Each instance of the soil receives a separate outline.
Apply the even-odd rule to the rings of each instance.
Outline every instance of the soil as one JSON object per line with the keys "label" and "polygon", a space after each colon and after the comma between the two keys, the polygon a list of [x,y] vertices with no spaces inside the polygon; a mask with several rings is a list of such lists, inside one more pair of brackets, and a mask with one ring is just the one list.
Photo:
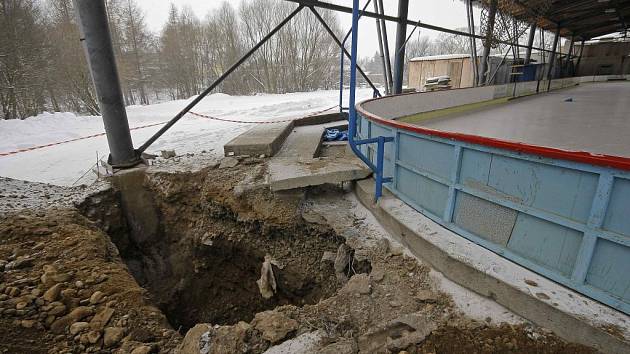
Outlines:
{"label": "soil", "polygon": [[[456,311],[449,296],[434,290],[427,265],[410,256],[352,213],[352,203],[340,196],[348,191],[333,187],[273,195],[265,183],[265,160],[247,158],[230,168],[211,167],[194,172],[168,171],[149,168],[140,185],[158,222],[154,228],[140,229],[126,217],[124,198],[115,188],[102,189],[72,206],[64,205],[56,209],[13,210],[0,217],[0,350],[9,353],[171,353],[247,353],[280,352],[277,346],[295,341],[302,352],[339,353],[373,352],[444,353],[594,353],[593,349],[565,342],[552,333],[528,324],[514,326],[475,321]],[[264,269],[271,270],[275,287],[267,300],[257,283]],[[310,348],[302,340],[306,334],[314,338]]]}

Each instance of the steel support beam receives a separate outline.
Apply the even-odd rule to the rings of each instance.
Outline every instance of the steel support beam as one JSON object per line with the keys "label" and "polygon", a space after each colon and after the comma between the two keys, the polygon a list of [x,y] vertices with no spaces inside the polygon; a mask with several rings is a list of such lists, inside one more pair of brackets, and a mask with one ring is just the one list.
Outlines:
{"label": "steel support beam", "polygon": [[472,0],[466,0],[467,12],[467,16],[468,30],[471,35],[469,38],[470,45],[471,59],[473,74],[473,86],[477,86],[479,72],[478,68],[477,53],[475,33],[474,16],[473,8],[472,4]]}
{"label": "steel support beam", "polygon": [[492,43],[493,39],[493,34],[496,15],[497,10],[498,0],[491,0],[489,10],[487,24],[487,29],[485,35],[484,50],[481,62],[480,78],[481,82],[479,83],[484,85],[488,83],[489,77],[489,64],[488,62]]}
{"label": "steel support beam", "polygon": [[[381,19],[375,19],[377,34],[377,38],[379,46],[379,56],[381,61],[382,67],[383,80],[385,87],[385,94],[388,95],[390,94],[390,87],[388,79],[387,70],[387,66],[385,62],[384,54],[384,50],[381,26]],[[374,0],[374,9],[376,13],[379,13],[378,0]]]}
{"label": "steel support beam", "polygon": [[[144,151],[154,142],[169,129],[205,97],[210,93],[253,54],[271,38],[305,7],[300,4],[296,9],[274,28],[235,63],[230,67],[205,90],[200,94],[165,125],[142,145],[138,150],[140,153]],[[90,0],[81,0],[86,2],[90,2]]]}
{"label": "steel support beam", "polygon": [[404,77],[405,54],[407,22],[409,2],[409,0],[399,0],[398,9],[398,17],[400,21],[397,26],[396,39],[396,49],[394,63],[394,82],[393,93],[398,94],[402,93],[402,89]]}
{"label": "steel support beam", "polygon": [[572,65],[573,51],[575,39],[575,36],[572,36],[570,40],[569,51],[568,49],[567,58],[567,75],[574,76],[572,75],[574,74],[569,72],[571,68]]}
{"label": "steel support beam", "polygon": [[559,26],[556,30],[552,47],[547,74],[546,76],[547,80],[551,80],[552,78],[553,71],[555,64],[557,46],[559,41],[560,35],[560,30]]}
{"label": "steel support beam", "polygon": [[[362,12],[362,16],[373,18],[379,18],[383,20],[397,23],[404,22],[412,26],[416,26],[425,29],[467,37],[471,36],[469,33],[462,31],[455,30],[439,26],[433,25],[419,21],[415,21],[407,19],[403,21],[394,16],[382,14],[377,14],[373,12],[366,11]],[[287,1],[297,3],[309,7],[321,8],[344,13],[352,14],[352,8],[317,0],[284,0]],[[526,48],[526,45],[522,44],[516,44],[508,41],[498,40],[495,42],[507,45],[514,45],[521,48]],[[486,37],[476,34],[473,36],[478,39],[484,40]],[[536,47],[533,49],[544,51],[550,51]]]}
{"label": "steel support beam", "polygon": [[536,28],[537,27],[535,22],[531,24],[529,31],[529,35],[527,45],[526,56],[525,54],[524,63],[525,65],[530,64],[533,44],[535,38]]}
{"label": "steel support beam", "polygon": [[[389,86],[388,89],[390,95],[393,88],[393,79],[391,65],[391,60],[389,48],[388,31],[387,32],[386,21],[380,17],[381,30],[383,38],[384,54],[386,66],[386,69]],[[376,0],[379,5],[379,15],[384,15],[384,9],[383,0]]]}
{"label": "steel support beam", "polygon": [[104,0],[75,0],[74,3],[82,42],[97,96],[104,125],[110,153],[108,162],[114,167],[121,168],[134,166],[141,162],[138,154],[134,150],[130,132],[111,40],[105,4]]}
{"label": "steel support beam", "polygon": [[[317,11],[314,7],[308,7],[313,13],[328,33],[331,37],[343,51],[347,58],[351,58],[351,55],[338,38],[334,32]],[[369,78],[366,73],[362,69],[362,68],[357,65],[357,70],[376,93],[378,90],[374,84]]]}
{"label": "steel support beam", "polygon": [[583,52],[585,44],[585,40],[582,40],[580,46],[580,52],[578,57],[577,62],[574,69],[576,76],[579,72],[579,68],[582,57]]}

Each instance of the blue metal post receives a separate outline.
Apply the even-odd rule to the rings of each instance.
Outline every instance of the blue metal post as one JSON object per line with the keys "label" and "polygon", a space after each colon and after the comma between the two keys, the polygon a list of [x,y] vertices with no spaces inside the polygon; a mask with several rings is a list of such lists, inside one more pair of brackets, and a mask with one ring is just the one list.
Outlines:
{"label": "blue metal post", "polygon": [[375,200],[378,200],[382,195],[383,174],[384,154],[384,149],[385,137],[379,135],[377,145],[377,168],[375,173],[376,175]]}
{"label": "blue metal post", "polygon": [[[356,102],[356,79],[358,48],[358,33],[359,7],[359,0],[353,0],[352,29],[350,76],[349,115],[348,134],[349,144],[353,152],[365,163],[370,167],[376,176],[375,199],[377,200],[382,194],[382,184],[391,181],[391,178],[383,178],[384,150],[384,143],[393,141],[393,137],[385,137],[381,136],[374,138],[357,141],[355,140],[357,119]],[[358,145],[371,143],[377,143],[377,162],[376,166],[359,150]]]}
{"label": "blue metal post", "polygon": [[[340,113],[344,112],[343,111],[343,89],[344,67],[344,60],[345,44],[350,35],[354,32],[355,27],[352,27],[347,33],[344,38],[340,45],[341,49],[340,60],[340,84],[339,101],[339,105]],[[374,98],[381,96],[376,88],[370,81],[364,72],[362,72],[366,80],[372,85]],[[358,21],[366,10],[372,0],[368,0],[358,15],[357,24]],[[353,58],[355,54],[351,54]]]}

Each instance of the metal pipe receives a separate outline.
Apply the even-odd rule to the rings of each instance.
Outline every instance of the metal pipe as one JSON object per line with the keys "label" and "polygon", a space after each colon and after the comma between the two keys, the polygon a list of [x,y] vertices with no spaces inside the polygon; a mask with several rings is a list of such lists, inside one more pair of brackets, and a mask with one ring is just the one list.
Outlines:
{"label": "metal pipe", "polygon": [[[386,25],[386,21],[384,19],[380,19],[381,26],[381,30],[383,37],[384,54],[385,56],[386,69],[388,80],[389,87],[388,88],[389,93],[391,94],[393,89],[393,78],[391,66],[391,60],[389,48],[388,33]],[[384,9],[383,0],[377,0],[379,4],[379,14],[384,16]]]}
{"label": "metal pipe", "polygon": [[559,26],[556,30],[552,47],[552,49],[549,61],[549,66],[546,77],[547,77],[547,81],[552,79],[553,69],[555,65],[556,52],[559,39],[560,35],[560,29]]}
{"label": "metal pipe", "polygon": [[394,63],[394,82],[393,93],[398,94],[402,93],[402,89],[404,77],[405,51],[405,46],[409,0],[399,0],[398,11],[398,17],[400,21],[397,26],[396,39],[396,49]]}
{"label": "metal pipe", "polygon": [[[325,29],[337,44],[341,48],[342,48],[345,55],[350,59],[350,53],[345,48],[334,32],[317,11],[314,7],[309,7],[309,8],[320,22]],[[357,70],[371,87],[380,97],[380,93],[378,93],[378,90],[374,84],[369,78],[362,68],[357,65]]]}
{"label": "metal pipe", "polygon": [[[387,70],[387,66],[385,62],[383,43],[382,33],[381,28],[381,19],[375,19],[377,34],[377,38],[379,45],[379,56],[381,61],[383,78],[385,87],[385,91],[386,95],[390,95],[390,86],[388,80]],[[375,0],[374,3],[374,9],[376,13],[379,13],[378,2],[379,1]]]}
{"label": "metal pipe", "polygon": [[[303,9],[304,5],[299,5],[296,9],[272,30],[246,53],[235,63],[229,68],[207,88],[165,125],[142,145],[138,150],[140,153],[144,151],[169,129],[189,111],[213,90],[252,55],[257,50],[263,45],[285,25]],[[81,0],[86,2],[90,2],[90,0]]]}
{"label": "metal pipe", "polygon": [[[478,76],[477,58],[476,45],[476,40],[473,36],[469,37],[471,56],[471,61],[473,72],[473,86],[477,86]],[[467,0],[466,2],[467,12],[467,16],[468,30],[470,34],[474,35],[475,31],[474,24],[474,14],[472,6],[472,0]]]}
{"label": "metal pipe", "polygon": [[574,45],[575,37],[573,34],[571,37],[569,48],[567,55],[567,75],[573,76],[573,73],[569,73],[570,69],[571,71],[573,55],[572,54]]}
{"label": "metal pipe", "polygon": [[[284,0],[287,1],[297,3],[310,7],[312,6],[345,13],[352,13],[352,8],[344,6],[329,3],[317,0]],[[367,11],[362,13],[363,16],[374,18],[379,18],[383,20],[398,23],[403,22],[409,25],[416,25],[419,21],[405,20],[399,20],[397,17],[383,14],[378,14]],[[436,31],[446,33],[468,37],[472,35],[465,32],[451,29],[426,23],[419,23],[418,27]],[[515,45],[518,47],[526,48],[526,45],[522,44],[515,44],[509,41],[497,40],[494,42],[507,45]],[[484,36],[475,34],[474,37],[478,39],[485,39]],[[532,49],[543,50],[542,48],[535,47]]]}
{"label": "metal pipe", "polygon": [[494,27],[497,8],[498,2],[497,0],[491,0],[488,17],[486,34],[485,35],[484,50],[482,58],[480,74],[481,75],[480,80],[481,80],[480,84],[487,84],[488,74],[486,71],[489,71],[488,66],[488,61],[490,53],[493,36]]}
{"label": "metal pipe", "polygon": [[[358,13],[359,0],[353,0],[352,33],[350,67],[350,86],[349,109],[348,138],[348,142],[353,152],[372,170],[375,175],[376,180],[375,187],[375,199],[378,200],[382,194],[382,187],[383,183],[391,181],[391,177],[386,179],[383,175],[384,155],[384,143],[393,141],[392,137],[377,136],[377,138],[373,138],[357,141],[355,140],[357,120],[356,99],[356,79],[358,48],[358,29],[359,11]],[[377,161],[376,166],[359,150],[358,145],[371,143],[377,143]]]}
{"label": "metal pipe", "polygon": [[532,48],[535,36],[536,28],[537,27],[535,22],[533,22],[530,27],[529,34],[529,39],[528,37],[526,56],[525,54],[524,63],[525,65],[529,64],[531,61]]}
{"label": "metal pipe", "polygon": [[351,42],[350,73],[350,84],[349,107],[349,113],[348,136],[349,144],[353,152],[371,167],[374,165],[364,156],[355,143],[357,117],[357,113],[355,105],[356,103],[356,73],[358,49],[358,25],[359,15],[358,11],[359,5],[359,0],[353,0],[352,25],[353,34]]}
{"label": "metal pipe", "polygon": [[81,38],[92,79],[96,90],[110,153],[108,162],[115,167],[121,168],[134,166],[141,162],[139,154],[134,151],[116,64],[107,17],[106,9],[104,0],[75,0],[74,4],[77,15]]}
{"label": "metal pipe", "polygon": [[577,62],[575,66],[575,73],[577,76],[579,68],[582,57],[583,52],[585,44],[585,40],[583,40],[581,41],[580,50],[580,54],[579,54]]}

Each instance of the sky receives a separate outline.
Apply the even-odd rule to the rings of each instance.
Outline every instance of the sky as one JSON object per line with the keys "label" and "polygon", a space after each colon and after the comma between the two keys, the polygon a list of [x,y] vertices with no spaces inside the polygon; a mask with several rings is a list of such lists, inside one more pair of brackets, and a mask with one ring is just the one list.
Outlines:
{"label": "sky", "polygon": [[[465,2],[458,0],[411,0],[408,19],[412,20],[453,29],[465,27],[467,23]],[[203,18],[211,10],[219,6],[225,0],[136,0],[146,14],[146,20],[150,29],[156,33],[160,31],[168,16],[168,10],[172,2],[179,7],[186,5],[190,6],[199,18]],[[361,20],[359,31],[359,56],[372,56],[378,49],[375,19],[365,17]],[[383,0],[386,14],[396,16],[398,0]],[[396,24],[390,22],[387,27],[391,50],[393,50],[396,30]],[[349,29],[351,25],[351,14],[339,13],[338,15],[344,29]],[[422,35],[435,38],[441,33],[419,28],[414,32],[414,36]],[[352,0],[323,0],[325,1],[351,7]],[[479,10],[475,8],[475,25],[479,24]],[[242,1],[249,0],[228,0],[236,6]],[[373,12],[373,5],[369,4],[368,9]],[[413,27],[409,25],[407,34],[409,34]],[[366,0],[360,0],[362,7]]]}

